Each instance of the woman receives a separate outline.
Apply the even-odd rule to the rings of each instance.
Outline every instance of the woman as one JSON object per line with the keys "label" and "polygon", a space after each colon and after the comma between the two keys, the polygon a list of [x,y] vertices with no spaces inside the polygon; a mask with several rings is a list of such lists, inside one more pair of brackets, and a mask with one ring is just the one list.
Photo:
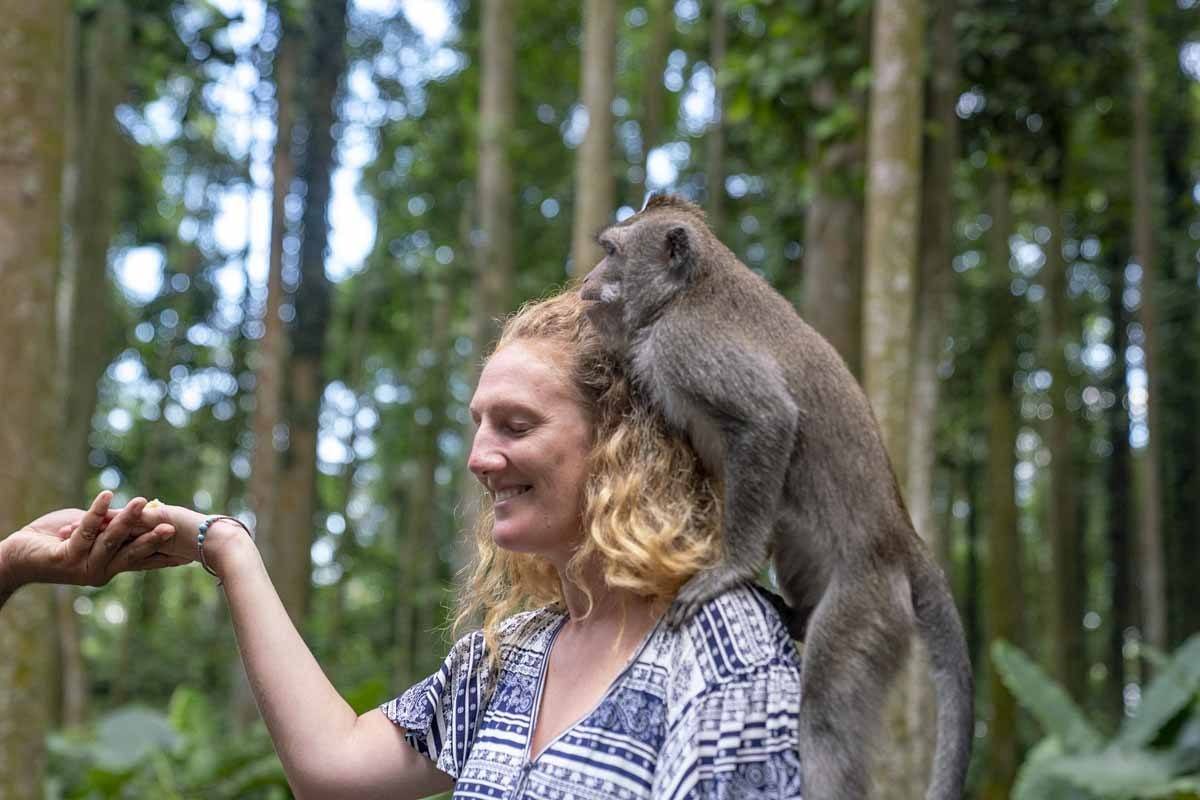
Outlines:
{"label": "woman", "polygon": [[[624,378],[587,321],[576,292],[528,306],[511,319],[483,370],[470,410],[478,428],[467,464],[487,492],[478,538],[479,562],[461,602],[459,622],[483,616],[483,629],[459,639],[439,672],[376,710],[357,716],[328,681],[288,619],[250,537],[227,518],[212,522],[203,541],[204,562],[223,582],[249,680],[294,791],[300,797],[415,798],[453,789],[459,797],[536,798],[799,798],[797,731],[800,662],[767,595],[745,586],[715,599],[678,632],[658,621],[680,585],[713,557],[720,524],[718,495],[688,447],[663,431],[655,417],[638,407]],[[201,513],[165,505],[142,512],[149,523],[173,525],[177,533],[167,552],[195,556]]]}

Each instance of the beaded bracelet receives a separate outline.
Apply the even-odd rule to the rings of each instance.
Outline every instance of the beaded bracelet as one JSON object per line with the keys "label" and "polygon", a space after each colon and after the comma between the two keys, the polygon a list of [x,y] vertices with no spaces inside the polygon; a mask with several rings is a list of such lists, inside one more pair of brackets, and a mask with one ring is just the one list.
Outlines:
{"label": "beaded bracelet", "polygon": [[254,542],[255,537],[252,531],[239,518],[223,515],[215,515],[206,518],[200,525],[198,529],[197,544],[199,555],[199,560],[203,568],[211,575],[218,578],[218,587],[224,584],[218,575],[206,562],[204,550],[204,544],[208,530],[213,523],[222,520],[228,520],[242,527]]}

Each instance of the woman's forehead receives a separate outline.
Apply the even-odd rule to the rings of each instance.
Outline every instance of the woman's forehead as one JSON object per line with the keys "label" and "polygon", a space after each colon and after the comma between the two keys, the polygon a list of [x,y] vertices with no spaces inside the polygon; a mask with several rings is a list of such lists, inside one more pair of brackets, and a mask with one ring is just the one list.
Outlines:
{"label": "woman's forehead", "polygon": [[477,406],[517,400],[533,404],[567,402],[579,404],[562,357],[550,345],[520,340],[506,345],[492,355],[485,364],[471,405],[473,409]]}

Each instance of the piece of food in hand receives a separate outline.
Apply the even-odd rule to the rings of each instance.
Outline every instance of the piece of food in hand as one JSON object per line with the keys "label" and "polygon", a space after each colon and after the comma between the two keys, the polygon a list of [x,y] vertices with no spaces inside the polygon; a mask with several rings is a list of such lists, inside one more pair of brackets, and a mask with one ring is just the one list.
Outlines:
{"label": "piece of food in hand", "polygon": [[146,509],[156,508],[164,505],[161,501],[155,498],[146,503],[144,507]]}

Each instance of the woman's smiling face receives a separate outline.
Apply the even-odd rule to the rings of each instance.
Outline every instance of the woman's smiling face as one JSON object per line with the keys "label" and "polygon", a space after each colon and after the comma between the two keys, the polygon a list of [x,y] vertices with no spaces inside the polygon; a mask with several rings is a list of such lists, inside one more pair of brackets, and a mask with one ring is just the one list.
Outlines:
{"label": "woman's smiling face", "polygon": [[591,422],[557,356],[550,347],[527,340],[514,341],[495,352],[485,365],[469,409],[477,427],[467,465],[493,497],[495,522],[492,536],[497,545],[506,549],[543,555],[562,568],[579,542],[582,504],[592,432]]}

